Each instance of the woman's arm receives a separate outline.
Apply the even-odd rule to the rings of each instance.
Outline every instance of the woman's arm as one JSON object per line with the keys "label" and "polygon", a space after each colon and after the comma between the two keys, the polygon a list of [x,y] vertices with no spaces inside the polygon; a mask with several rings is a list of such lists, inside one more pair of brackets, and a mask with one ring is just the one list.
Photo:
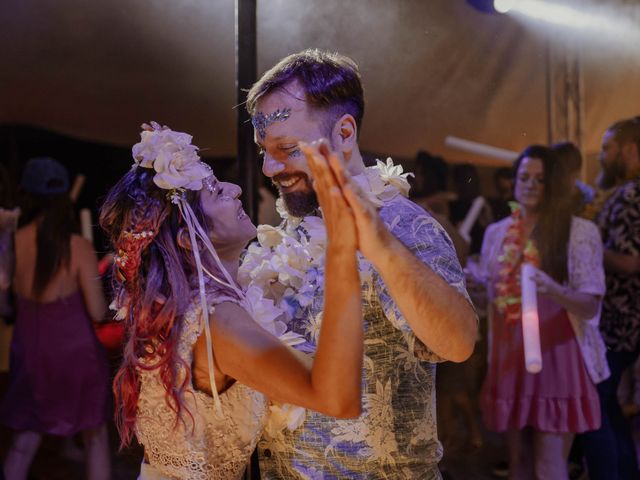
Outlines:
{"label": "woman's arm", "polygon": [[603,247],[598,228],[591,222],[583,219],[573,218],[568,248],[568,285],[561,285],[544,272],[537,270],[533,277],[540,293],[547,295],[569,311],[582,319],[591,320],[598,314],[601,301],[606,289],[603,265]]}
{"label": "woman's arm", "polygon": [[243,308],[233,303],[223,303],[216,307],[212,325],[213,347],[216,364],[221,372],[252,388],[262,392],[274,400],[294,404],[332,416],[343,418],[357,417],[360,413],[362,360],[363,356],[363,336],[360,289],[354,254],[348,254],[328,249],[325,288],[325,305],[317,353],[312,365],[307,357],[285,345],[258,325]]}
{"label": "woman's arm", "polygon": [[82,237],[73,235],[72,240],[72,254],[76,255],[76,259],[78,271],[78,282],[88,314],[93,321],[101,321],[106,311],[106,304],[98,271],[98,260],[92,244]]}
{"label": "woman's arm", "polygon": [[536,269],[532,278],[535,282],[539,293],[547,296],[554,300],[568,311],[580,317],[589,319],[594,317],[598,313],[600,302],[602,297],[597,295],[581,292],[573,289],[567,286],[561,285],[542,270]]}
{"label": "woman's arm", "polygon": [[363,324],[361,306],[361,289],[356,254],[358,245],[355,220],[326,160],[315,147],[301,145],[313,174],[314,185],[323,213],[327,234],[327,252],[326,256],[323,317],[317,351],[311,368],[304,358],[259,327],[242,308],[231,303],[221,304],[216,310],[213,325],[214,353],[218,366],[223,373],[259,391],[278,401],[296,404],[332,416],[346,418],[359,416],[361,409],[361,382],[363,355]]}

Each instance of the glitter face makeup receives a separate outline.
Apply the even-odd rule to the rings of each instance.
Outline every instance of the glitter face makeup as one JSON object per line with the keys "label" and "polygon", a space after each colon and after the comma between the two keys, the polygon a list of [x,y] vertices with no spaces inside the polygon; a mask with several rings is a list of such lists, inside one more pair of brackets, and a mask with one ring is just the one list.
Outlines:
{"label": "glitter face makeup", "polygon": [[278,109],[271,113],[267,115],[262,112],[258,112],[253,116],[251,121],[253,126],[258,133],[259,137],[264,140],[266,133],[266,129],[272,124],[276,122],[281,122],[287,120],[289,117],[291,112],[291,108],[286,108],[284,109]]}
{"label": "glitter face makeup", "polygon": [[211,175],[203,180],[203,184],[206,189],[211,193],[215,193],[216,190],[218,186],[218,181],[215,177],[215,176]]}

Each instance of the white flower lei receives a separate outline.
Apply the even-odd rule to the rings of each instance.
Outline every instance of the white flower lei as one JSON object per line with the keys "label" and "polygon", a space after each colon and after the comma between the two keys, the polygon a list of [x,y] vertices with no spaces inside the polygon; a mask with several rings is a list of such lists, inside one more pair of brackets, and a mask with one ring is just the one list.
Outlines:
{"label": "white flower lei", "polygon": [[[321,217],[312,215],[301,218],[290,216],[285,210],[282,202],[279,198],[275,205],[284,222],[279,226],[262,225],[258,227],[257,242],[250,245],[239,271],[239,283],[246,288],[247,297],[253,300],[255,317],[266,329],[276,334],[281,334],[290,320],[311,304],[314,298],[323,288],[323,270],[326,242],[326,233],[324,221]],[[364,173],[354,176],[353,180],[368,194],[370,201],[379,207],[399,194],[407,197],[410,188],[407,178],[412,173],[403,173],[402,165],[394,165],[392,159],[388,158],[385,163],[379,160],[375,166],[366,168]]]}
{"label": "white flower lei", "polygon": [[[311,305],[317,294],[322,295],[324,286],[324,264],[326,244],[326,231],[323,218],[312,215],[303,218],[293,217],[286,212],[282,200],[278,199],[275,206],[284,222],[279,226],[259,225],[257,233],[257,243],[250,244],[239,271],[239,282],[246,289],[247,305],[252,315],[263,327],[290,345],[305,343],[304,336],[287,330],[287,323],[295,317],[302,315],[307,307]],[[370,202],[379,207],[399,194],[407,196],[410,188],[407,178],[412,173],[403,173],[402,165],[394,165],[392,159],[388,158],[385,163],[377,159],[375,166],[366,168],[364,172],[351,178],[368,194]],[[273,437],[286,428],[293,431],[305,420],[304,409],[287,405],[273,405],[266,429]],[[317,343],[322,317],[321,313],[309,321],[311,335]],[[361,279],[365,282],[371,279],[371,266],[366,262],[360,262]]]}

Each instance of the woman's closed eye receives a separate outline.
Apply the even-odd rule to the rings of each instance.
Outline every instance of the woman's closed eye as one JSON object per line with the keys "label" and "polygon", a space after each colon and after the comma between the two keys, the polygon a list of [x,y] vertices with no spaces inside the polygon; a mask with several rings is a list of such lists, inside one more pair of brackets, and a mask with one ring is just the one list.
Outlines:
{"label": "woman's closed eye", "polygon": [[540,185],[544,184],[544,178],[540,177],[531,177],[527,175],[522,175],[524,176],[519,176],[517,180],[522,183],[527,183],[529,182]]}

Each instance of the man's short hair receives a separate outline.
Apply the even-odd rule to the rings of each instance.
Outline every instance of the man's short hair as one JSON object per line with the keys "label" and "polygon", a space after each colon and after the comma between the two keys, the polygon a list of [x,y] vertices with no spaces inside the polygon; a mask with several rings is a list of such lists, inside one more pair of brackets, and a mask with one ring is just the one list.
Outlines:
{"label": "man's short hair", "polygon": [[250,115],[255,115],[257,101],[265,95],[282,88],[291,81],[297,80],[303,88],[306,96],[305,101],[314,109],[326,114],[323,127],[330,132],[336,120],[345,114],[350,114],[355,120],[359,133],[364,113],[364,94],[360,74],[356,63],[351,59],[341,54],[323,51],[318,49],[308,49],[297,53],[287,56],[266,72],[252,87],[248,93],[246,108]]}
{"label": "man's short hair", "polygon": [[638,151],[640,154],[640,116],[635,117],[618,121],[611,125],[607,130],[613,132],[616,143],[621,147],[630,142],[637,144]]}

